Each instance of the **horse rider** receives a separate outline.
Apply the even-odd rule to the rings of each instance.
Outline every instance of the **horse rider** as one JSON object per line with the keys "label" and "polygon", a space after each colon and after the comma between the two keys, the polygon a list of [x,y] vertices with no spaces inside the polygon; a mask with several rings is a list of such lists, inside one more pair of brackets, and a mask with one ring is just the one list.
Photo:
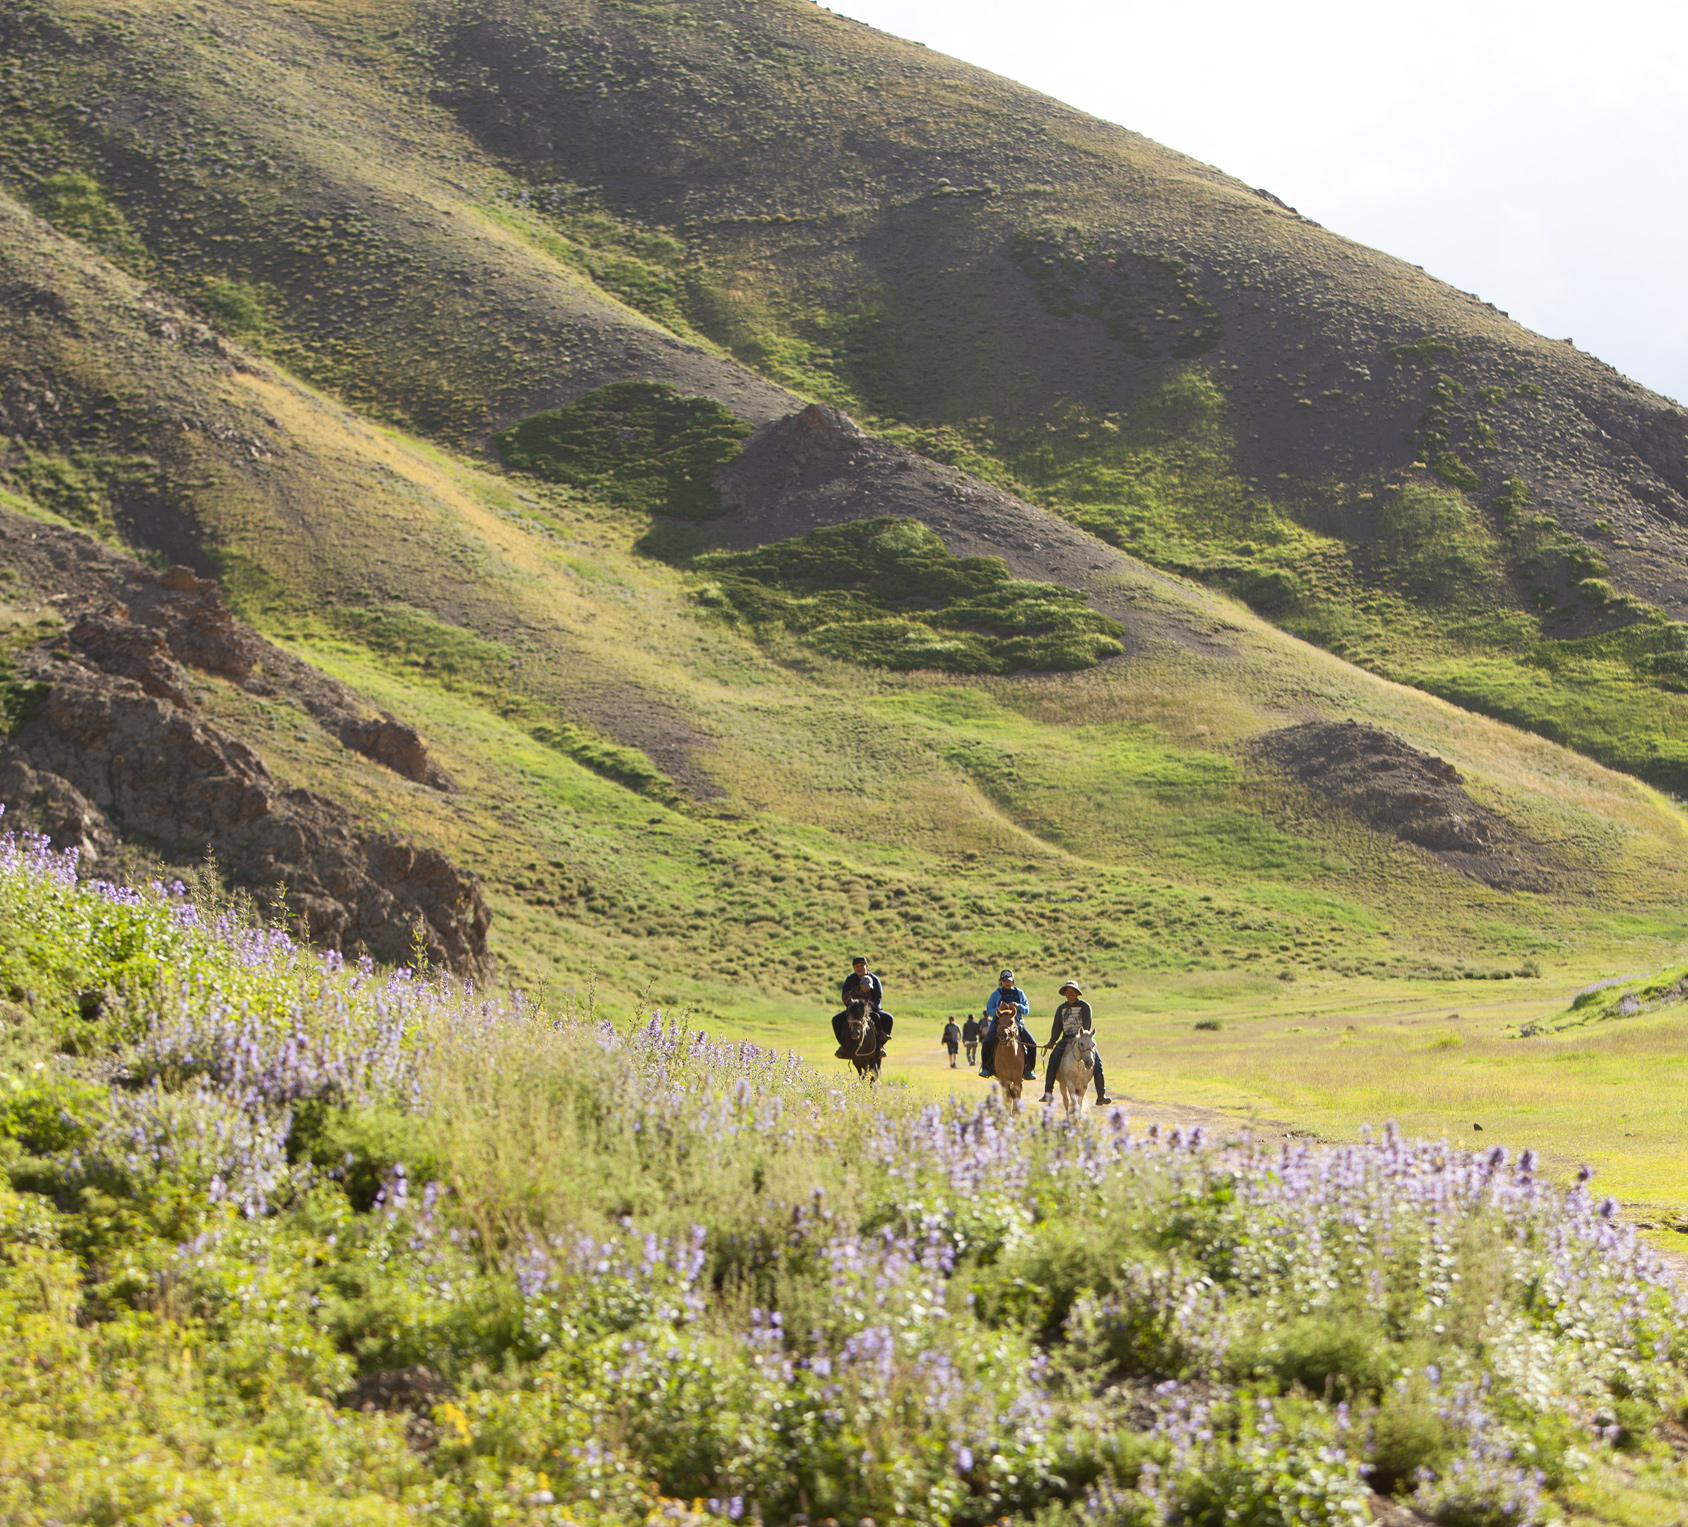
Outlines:
{"label": "horse rider", "polygon": [[955,1020],[954,1015],[950,1015],[943,1031],[942,1044],[949,1054],[950,1069],[956,1068],[958,1051],[960,1046],[961,1030]]}
{"label": "horse rider", "polygon": [[[1082,998],[1082,989],[1075,981],[1067,980],[1059,989],[1063,1002],[1055,1010],[1045,1074],[1045,1090],[1042,1096],[1042,1102],[1051,1102],[1056,1078],[1070,1038],[1067,1031],[1069,1019],[1076,1023],[1076,1032],[1094,1033],[1094,1022],[1090,1004]],[[1113,1101],[1106,1091],[1102,1061],[1098,1050],[1094,1055],[1093,1070],[1098,1105],[1106,1105]]]}
{"label": "horse rider", "polygon": [[890,1038],[894,1020],[893,1015],[881,1007],[883,987],[878,977],[868,970],[866,957],[857,956],[852,959],[852,972],[841,984],[841,996],[846,1008],[833,1016],[832,1025],[839,1044],[835,1058],[850,1059],[856,1054],[849,1042],[845,1027],[849,1002],[856,997],[864,998],[881,1036],[881,1045]]}
{"label": "horse rider", "polygon": [[977,1063],[977,1051],[981,1027],[974,1014],[970,1012],[961,1030],[961,1036],[966,1055],[967,1064],[971,1066]]}
{"label": "horse rider", "polygon": [[990,993],[985,1005],[986,1021],[982,1036],[982,1068],[979,1074],[987,1079],[993,1075],[992,1066],[999,1022],[1006,1017],[1017,1025],[1026,1061],[1024,1075],[1027,1080],[1035,1079],[1037,1046],[1025,1024],[1025,1019],[1029,1012],[1029,1002],[1025,994],[1016,986],[1013,970],[1003,970],[1000,975],[998,987]]}

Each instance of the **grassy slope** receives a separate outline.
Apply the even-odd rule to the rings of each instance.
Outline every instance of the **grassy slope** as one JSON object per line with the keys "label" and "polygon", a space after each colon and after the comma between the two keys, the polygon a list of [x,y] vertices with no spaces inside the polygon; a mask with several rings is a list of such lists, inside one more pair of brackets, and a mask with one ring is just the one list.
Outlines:
{"label": "grassy slope", "polygon": [[[1682,1293],[1586,1191],[1565,1192],[1534,1163],[1392,1139],[1360,1150],[1244,1148],[1133,1129],[1120,1114],[1076,1125],[833,1086],[826,1073],[643,1015],[617,1030],[561,1000],[546,1008],[323,961],[215,902],[110,893],[9,844],[0,855],[0,1310],[0,1515],[21,1527],[76,1521],[370,1527],[401,1522],[704,1526],[731,1518],[784,1521],[801,1511],[907,1527],[1089,1522],[1088,1487],[1113,1488],[1110,1514],[1134,1523],[1218,1517],[1242,1523],[1362,1521],[1370,1486],[1447,1525],[1527,1523],[1538,1486],[1555,1518],[1659,1527],[1679,1518],[1688,1480],[1669,1443],[1683,1403]],[[1198,1403],[1187,1450],[1143,1433],[1159,1404]],[[1159,1504],[1124,1493],[1152,1483],[1143,1460],[1162,1461]],[[86,993],[125,991],[90,1017]]]}
{"label": "grassy slope", "polygon": [[[1381,672],[1541,732],[1680,794],[1688,785],[1682,627],[1646,617],[1688,610],[1680,522],[1688,470],[1683,417],[1596,363],[1391,259],[1339,240],[1211,169],[990,76],[801,4],[598,7],[561,3],[222,7],[212,22],[151,4],[64,3],[21,8],[9,22],[12,93],[0,130],[0,172],[52,216],[344,397],[444,440],[464,441],[615,378],[656,376],[722,399],[755,421],[789,401],[760,376],[845,403],[936,453],[962,459],[1150,559],[1234,589],[1283,624]],[[1391,538],[1436,493],[1469,554],[1453,585],[1390,553]]]}
{"label": "grassy slope", "polygon": [[[537,205],[558,182],[590,183],[689,241],[690,322],[766,373],[911,433],[913,443],[967,462],[1154,560],[1233,587],[1287,625],[1384,672],[1541,731],[1680,792],[1687,781],[1678,672],[1661,675],[1643,660],[1681,645],[1681,630],[1645,633],[1594,658],[1561,642],[1633,623],[1643,613],[1581,583],[1610,569],[1615,587],[1680,617],[1688,594],[1680,520],[1688,479],[1684,416],[1560,343],[1542,339],[1403,263],[1332,237],[1213,170],[970,68],[800,4],[745,8],[724,4],[612,10],[563,4],[434,9],[457,22],[430,54],[462,127],[528,178]],[[1393,529],[1416,494],[1441,493],[1468,527],[1474,588],[1452,586],[1388,555]],[[1528,515],[1506,507],[1514,478],[1535,498]],[[1193,357],[1207,386],[1193,394],[1177,373]]]}

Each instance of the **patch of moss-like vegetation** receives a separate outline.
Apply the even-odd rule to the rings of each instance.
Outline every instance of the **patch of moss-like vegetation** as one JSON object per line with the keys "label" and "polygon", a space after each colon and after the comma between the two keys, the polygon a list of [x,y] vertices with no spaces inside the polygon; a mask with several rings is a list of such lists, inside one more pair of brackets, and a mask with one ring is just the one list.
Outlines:
{"label": "patch of moss-like vegetation", "polygon": [[1067,671],[1085,668],[1120,652],[1118,623],[1088,608],[1084,592],[1010,577],[1001,558],[954,558],[936,534],[915,520],[884,518],[832,527],[746,553],[718,553],[698,557],[693,565],[713,577],[700,599],[707,606],[732,613],[760,634],[782,628],[826,655],[872,667],[1002,675],[1019,670]]}
{"label": "patch of moss-like vegetation", "polygon": [[1400,344],[1391,347],[1388,352],[1390,360],[1397,365],[1406,364],[1432,365],[1444,360],[1457,360],[1461,352],[1457,344],[1432,337],[1426,337],[1415,342]]}
{"label": "patch of moss-like vegetation", "polygon": [[598,494],[626,508],[691,520],[716,519],[725,508],[713,483],[714,472],[736,459],[750,428],[722,405],[706,398],[684,397],[666,383],[626,382],[603,387],[562,408],[533,415],[499,434],[495,440],[507,464],[518,470]]}
{"label": "patch of moss-like vegetation", "polygon": [[1462,494],[1409,482],[1385,498],[1379,513],[1375,557],[1379,571],[1387,571],[1389,582],[1413,597],[1430,604],[1444,605],[1492,593],[1497,580],[1498,546],[1484,523]]}
{"label": "patch of moss-like vegetation", "polygon": [[1191,271],[1177,259],[1127,250],[1111,250],[1080,230],[1043,227],[1017,233],[1011,249],[1016,263],[1031,281],[1040,301],[1053,316],[1064,317],[1083,315],[1101,320],[1107,333],[1129,353],[1142,359],[1195,357],[1220,342],[1224,331],[1220,313],[1201,291]]}
{"label": "patch of moss-like vegetation", "polygon": [[[159,464],[148,456],[93,449],[60,452],[28,446],[20,454],[0,466],[0,473],[41,507],[99,535],[112,535],[117,514],[126,507],[150,500],[164,489]],[[100,422],[97,418],[91,421],[96,429]]]}
{"label": "patch of moss-like vegetation", "polygon": [[61,232],[91,246],[131,271],[142,272],[147,268],[150,258],[121,210],[110,201],[99,181],[89,175],[75,172],[44,175],[35,188],[35,209]]}

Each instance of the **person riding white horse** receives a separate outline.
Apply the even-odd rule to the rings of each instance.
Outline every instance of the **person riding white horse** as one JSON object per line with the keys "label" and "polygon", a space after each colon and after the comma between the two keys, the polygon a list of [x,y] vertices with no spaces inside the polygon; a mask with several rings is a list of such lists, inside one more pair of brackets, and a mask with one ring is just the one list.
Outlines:
{"label": "person riding white horse", "polygon": [[[1050,1039],[1050,1048],[1045,1075],[1046,1086],[1042,1098],[1045,1103],[1051,1101],[1057,1076],[1069,1045],[1078,1033],[1094,1034],[1094,1022],[1090,1004],[1083,999],[1081,986],[1069,979],[1059,988],[1063,1003],[1055,1010]],[[1093,1076],[1099,1106],[1113,1101],[1106,1090],[1102,1061],[1098,1050],[1093,1056]]]}

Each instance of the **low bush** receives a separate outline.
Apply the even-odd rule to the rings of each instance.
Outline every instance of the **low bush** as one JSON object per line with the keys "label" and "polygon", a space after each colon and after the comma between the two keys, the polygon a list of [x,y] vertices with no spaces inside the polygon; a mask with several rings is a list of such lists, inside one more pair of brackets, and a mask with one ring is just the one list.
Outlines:
{"label": "low bush", "polygon": [[1011,577],[1001,558],[953,557],[935,533],[915,520],[885,518],[830,527],[746,553],[714,553],[695,557],[692,566],[712,579],[698,597],[705,606],[729,612],[759,633],[781,628],[828,656],[869,666],[906,670],[925,668],[961,673],[1006,673],[1018,670],[1066,671],[1084,668],[1119,652],[1120,624],[1088,608],[1084,592]]}
{"label": "low bush", "polygon": [[494,437],[504,460],[514,469],[593,492],[629,509],[683,519],[706,520],[718,517],[725,509],[713,482],[714,472],[737,458],[750,429],[722,405],[706,398],[683,396],[664,383],[626,382],[599,388],[565,407],[532,415]]}

